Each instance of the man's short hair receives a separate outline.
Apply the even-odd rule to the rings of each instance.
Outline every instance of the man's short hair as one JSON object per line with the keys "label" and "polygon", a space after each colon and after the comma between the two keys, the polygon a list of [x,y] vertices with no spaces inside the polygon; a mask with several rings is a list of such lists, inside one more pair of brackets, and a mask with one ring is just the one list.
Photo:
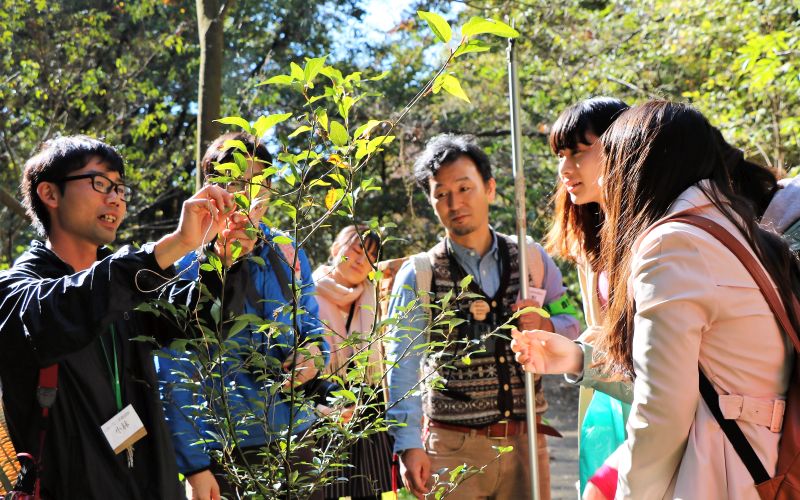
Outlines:
{"label": "man's short hair", "polygon": [[234,162],[233,152],[238,151],[235,147],[225,147],[225,142],[237,140],[242,142],[246,148],[248,153],[261,162],[263,167],[272,164],[273,159],[266,147],[251,134],[244,132],[230,132],[220,136],[211,143],[207,149],[201,162],[201,166],[204,178],[221,175],[221,173],[215,170],[215,164],[227,163]]}
{"label": "man's short hair", "polygon": [[430,188],[430,179],[435,176],[441,168],[448,165],[463,156],[469,157],[474,163],[484,182],[492,178],[491,164],[488,156],[475,142],[475,138],[470,135],[441,134],[430,140],[422,153],[416,160],[414,168],[414,178],[418,185],[428,192]]}
{"label": "man's short hair", "polygon": [[56,138],[44,142],[37,153],[25,163],[21,185],[22,202],[37,232],[42,236],[47,236],[50,229],[50,218],[45,206],[37,194],[37,186],[43,182],[53,182],[57,184],[61,193],[64,193],[64,184],[59,181],[71,173],[84,167],[94,158],[105,164],[110,171],[116,171],[124,178],[124,162],[122,156],[111,146],[97,139],[83,135],[75,135]]}

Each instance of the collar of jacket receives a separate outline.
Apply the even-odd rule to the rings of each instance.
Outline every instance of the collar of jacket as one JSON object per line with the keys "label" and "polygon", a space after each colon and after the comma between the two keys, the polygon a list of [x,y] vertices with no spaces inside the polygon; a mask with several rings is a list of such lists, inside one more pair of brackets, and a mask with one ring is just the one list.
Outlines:
{"label": "collar of jacket", "polygon": [[[43,242],[38,240],[31,241],[29,249],[20,256],[14,263],[14,267],[26,269],[35,270],[36,274],[49,277],[75,273],[75,270],[70,265],[65,262]],[[106,247],[99,247],[97,253],[97,260],[100,260],[112,254],[111,250]]]}

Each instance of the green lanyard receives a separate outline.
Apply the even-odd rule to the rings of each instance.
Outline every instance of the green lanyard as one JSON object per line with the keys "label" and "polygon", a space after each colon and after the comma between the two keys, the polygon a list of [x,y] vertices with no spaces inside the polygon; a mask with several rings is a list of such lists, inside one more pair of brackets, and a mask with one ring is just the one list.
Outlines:
{"label": "green lanyard", "polygon": [[110,327],[112,342],[112,348],[114,364],[112,370],[109,358],[102,336],[100,338],[101,344],[111,379],[111,383],[115,394],[115,398],[118,412],[122,410],[122,401],[120,381],[116,345],[116,335],[113,323]]}

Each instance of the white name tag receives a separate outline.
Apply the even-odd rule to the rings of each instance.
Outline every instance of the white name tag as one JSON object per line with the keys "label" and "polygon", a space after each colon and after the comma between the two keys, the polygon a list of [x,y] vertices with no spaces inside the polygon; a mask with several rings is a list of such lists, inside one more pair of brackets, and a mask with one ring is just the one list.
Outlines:
{"label": "white name tag", "polygon": [[130,404],[100,427],[114,452],[118,454],[130,447],[136,442],[145,436],[147,432],[140,418],[132,406]]}
{"label": "white name tag", "polygon": [[547,292],[545,289],[529,287],[528,298],[533,300],[537,303],[537,307],[541,308],[544,302]]}

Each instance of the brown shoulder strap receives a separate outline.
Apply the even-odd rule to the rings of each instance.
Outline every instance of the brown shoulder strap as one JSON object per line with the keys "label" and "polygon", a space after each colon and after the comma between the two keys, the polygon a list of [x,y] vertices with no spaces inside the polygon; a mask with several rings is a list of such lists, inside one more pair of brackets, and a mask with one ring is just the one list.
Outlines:
{"label": "brown shoulder strap", "polygon": [[[789,318],[785,307],[762,266],[745,246],[727,230],[717,223],[707,218],[698,215],[684,214],[661,220],[655,225],[660,225],[669,222],[678,222],[688,224],[703,229],[726,246],[741,262],[759,287],[764,297],[783,330],[790,338],[797,352],[800,352],[800,340],[796,331]],[[800,304],[796,296],[792,295],[792,304],[788,306],[793,308],[796,317],[800,318]]]}

